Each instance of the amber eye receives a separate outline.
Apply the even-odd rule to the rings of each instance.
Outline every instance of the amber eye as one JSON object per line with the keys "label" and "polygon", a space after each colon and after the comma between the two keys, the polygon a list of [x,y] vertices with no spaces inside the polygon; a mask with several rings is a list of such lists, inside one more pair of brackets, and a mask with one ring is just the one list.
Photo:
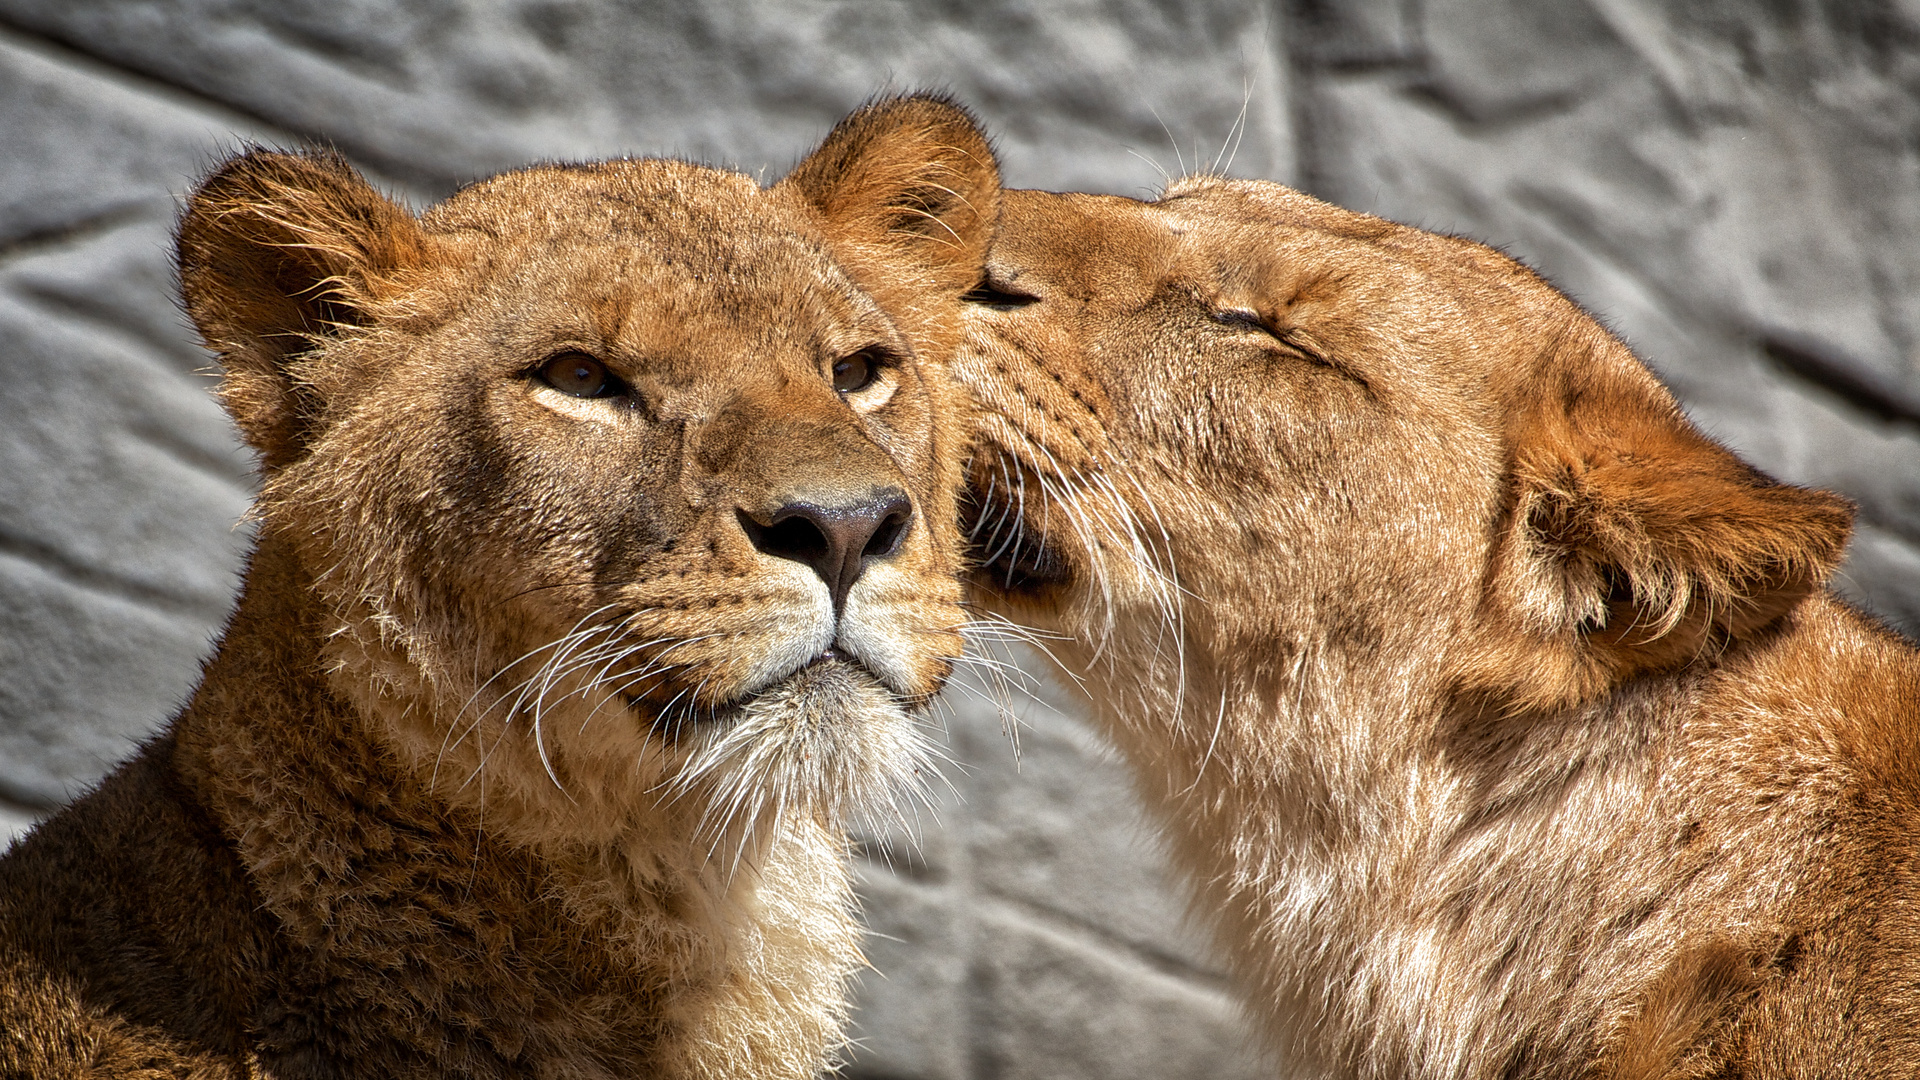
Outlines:
{"label": "amber eye", "polygon": [[839,359],[833,365],[832,380],[835,390],[842,393],[853,393],[864,389],[873,383],[879,372],[881,361],[875,350],[867,349]]}
{"label": "amber eye", "polygon": [[615,396],[622,391],[620,385],[600,361],[582,351],[570,350],[548,358],[536,371],[537,377],[548,386],[575,397],[590,398]]}

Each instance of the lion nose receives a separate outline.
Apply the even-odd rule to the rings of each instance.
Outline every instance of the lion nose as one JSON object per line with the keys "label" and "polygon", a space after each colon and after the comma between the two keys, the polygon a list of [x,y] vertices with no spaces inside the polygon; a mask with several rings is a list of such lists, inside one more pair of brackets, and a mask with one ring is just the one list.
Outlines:
{"label": "lion nose", "polygon": [[737,512],[742,527],[754,548],[766,554],[810,566],[829,588],[836,617],[841,613],[848,592],[871,560],[894,555],[909,533],[912,520],[912,505],[905,493],[897,489],[884,489],[855,504],[831,506],[801,500],[784,505],[763,518],[742,510]]}

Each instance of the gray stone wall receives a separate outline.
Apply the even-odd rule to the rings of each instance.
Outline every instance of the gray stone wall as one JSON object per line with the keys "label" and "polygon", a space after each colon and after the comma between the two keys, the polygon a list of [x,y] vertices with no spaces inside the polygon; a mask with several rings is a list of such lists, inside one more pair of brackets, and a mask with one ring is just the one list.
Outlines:
{"label": "gray stone wall", "polygon": [[[167,244],[178,193],[220,155],[245,142],[330,141],[398,194],[423,203],[467,180],[538,158],[674,153],[776,177],[846,110],[883,86],[949,88],[996,130],[1009,184],[1149,194],[1167,175],[1205,166],[1289,181],[1351,207],[1487,240],[1529,261],[1626,336],[1714,433],[1778,476],[1843,490],[1861,503],[1861,532],[1839,586],[1904,628],[1920,627],[1920,129],[1920,11],[1892,0],[1300,0],[1289,3],[1036,2],[443,0],[0,0],[0,827],[23,824],[82,790],[182,701],[226,611],[244,547],[250,463],[208,395],[207,363],[171,304]],[[863,840],[873,970],[864,981],[853,1075],[900,1078],[1251,1076],[1275,1071],[1250,1050],[1215,963],[1192,931],[1123,775],[1061,694],[1017,695],[1018,757],[988,691],[948,696],[955,793],[917,833]]]}

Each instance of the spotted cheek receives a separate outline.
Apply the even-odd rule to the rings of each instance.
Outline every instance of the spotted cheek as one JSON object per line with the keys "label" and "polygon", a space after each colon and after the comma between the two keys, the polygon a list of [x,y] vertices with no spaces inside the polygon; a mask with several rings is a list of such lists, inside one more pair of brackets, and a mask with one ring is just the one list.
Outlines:
{"label": "spotted cheek", "polygon": [[919,702],[937,693],[952,672],[954,662],[966,646],[959,630],[965,619],[960,582],[948,575],[927,576],[890,563],[871,568],[851,589],[839,628],[838,643],[878,676],[896,694]]}
{"label": "spotted cheek", "polygon": [[806,568],[796,565],[751,572],[708,570],[674,578],[675,589],[634,589],[622,601],[636,610],[627,637],[650,643],[648,664],[653,670],[635,704],[655,708],[715,708],[754,694],[823,653],[834,641],[834,616],[826,592]]}

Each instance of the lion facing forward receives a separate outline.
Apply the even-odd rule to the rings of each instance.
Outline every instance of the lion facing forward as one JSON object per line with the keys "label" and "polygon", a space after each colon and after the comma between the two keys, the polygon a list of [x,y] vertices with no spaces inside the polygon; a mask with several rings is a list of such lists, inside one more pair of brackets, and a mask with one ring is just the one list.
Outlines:
{"label": "lion facing forward", "polygon": [[779,186],[670,160],[539,167],[477,183],[415,219],[329,155],[254,152],[226,163],[194,193],[178,235],[185,306],[224,365],[223,399],[263,462],[258,537],[239,605],[189,705],[138,757],[17,845],[0,866],[0,1075],[44,1077],[811,1076],[831,1063],[859,950],[843,831],[850,816],[884,812],[925,766],[917,725],[961,646],[954,509],[960,442],[943,366],[959,338],[959,297],[977,281],[999,190],[990,151],[968,116],[939,100],[903,97],[855,113]]}

